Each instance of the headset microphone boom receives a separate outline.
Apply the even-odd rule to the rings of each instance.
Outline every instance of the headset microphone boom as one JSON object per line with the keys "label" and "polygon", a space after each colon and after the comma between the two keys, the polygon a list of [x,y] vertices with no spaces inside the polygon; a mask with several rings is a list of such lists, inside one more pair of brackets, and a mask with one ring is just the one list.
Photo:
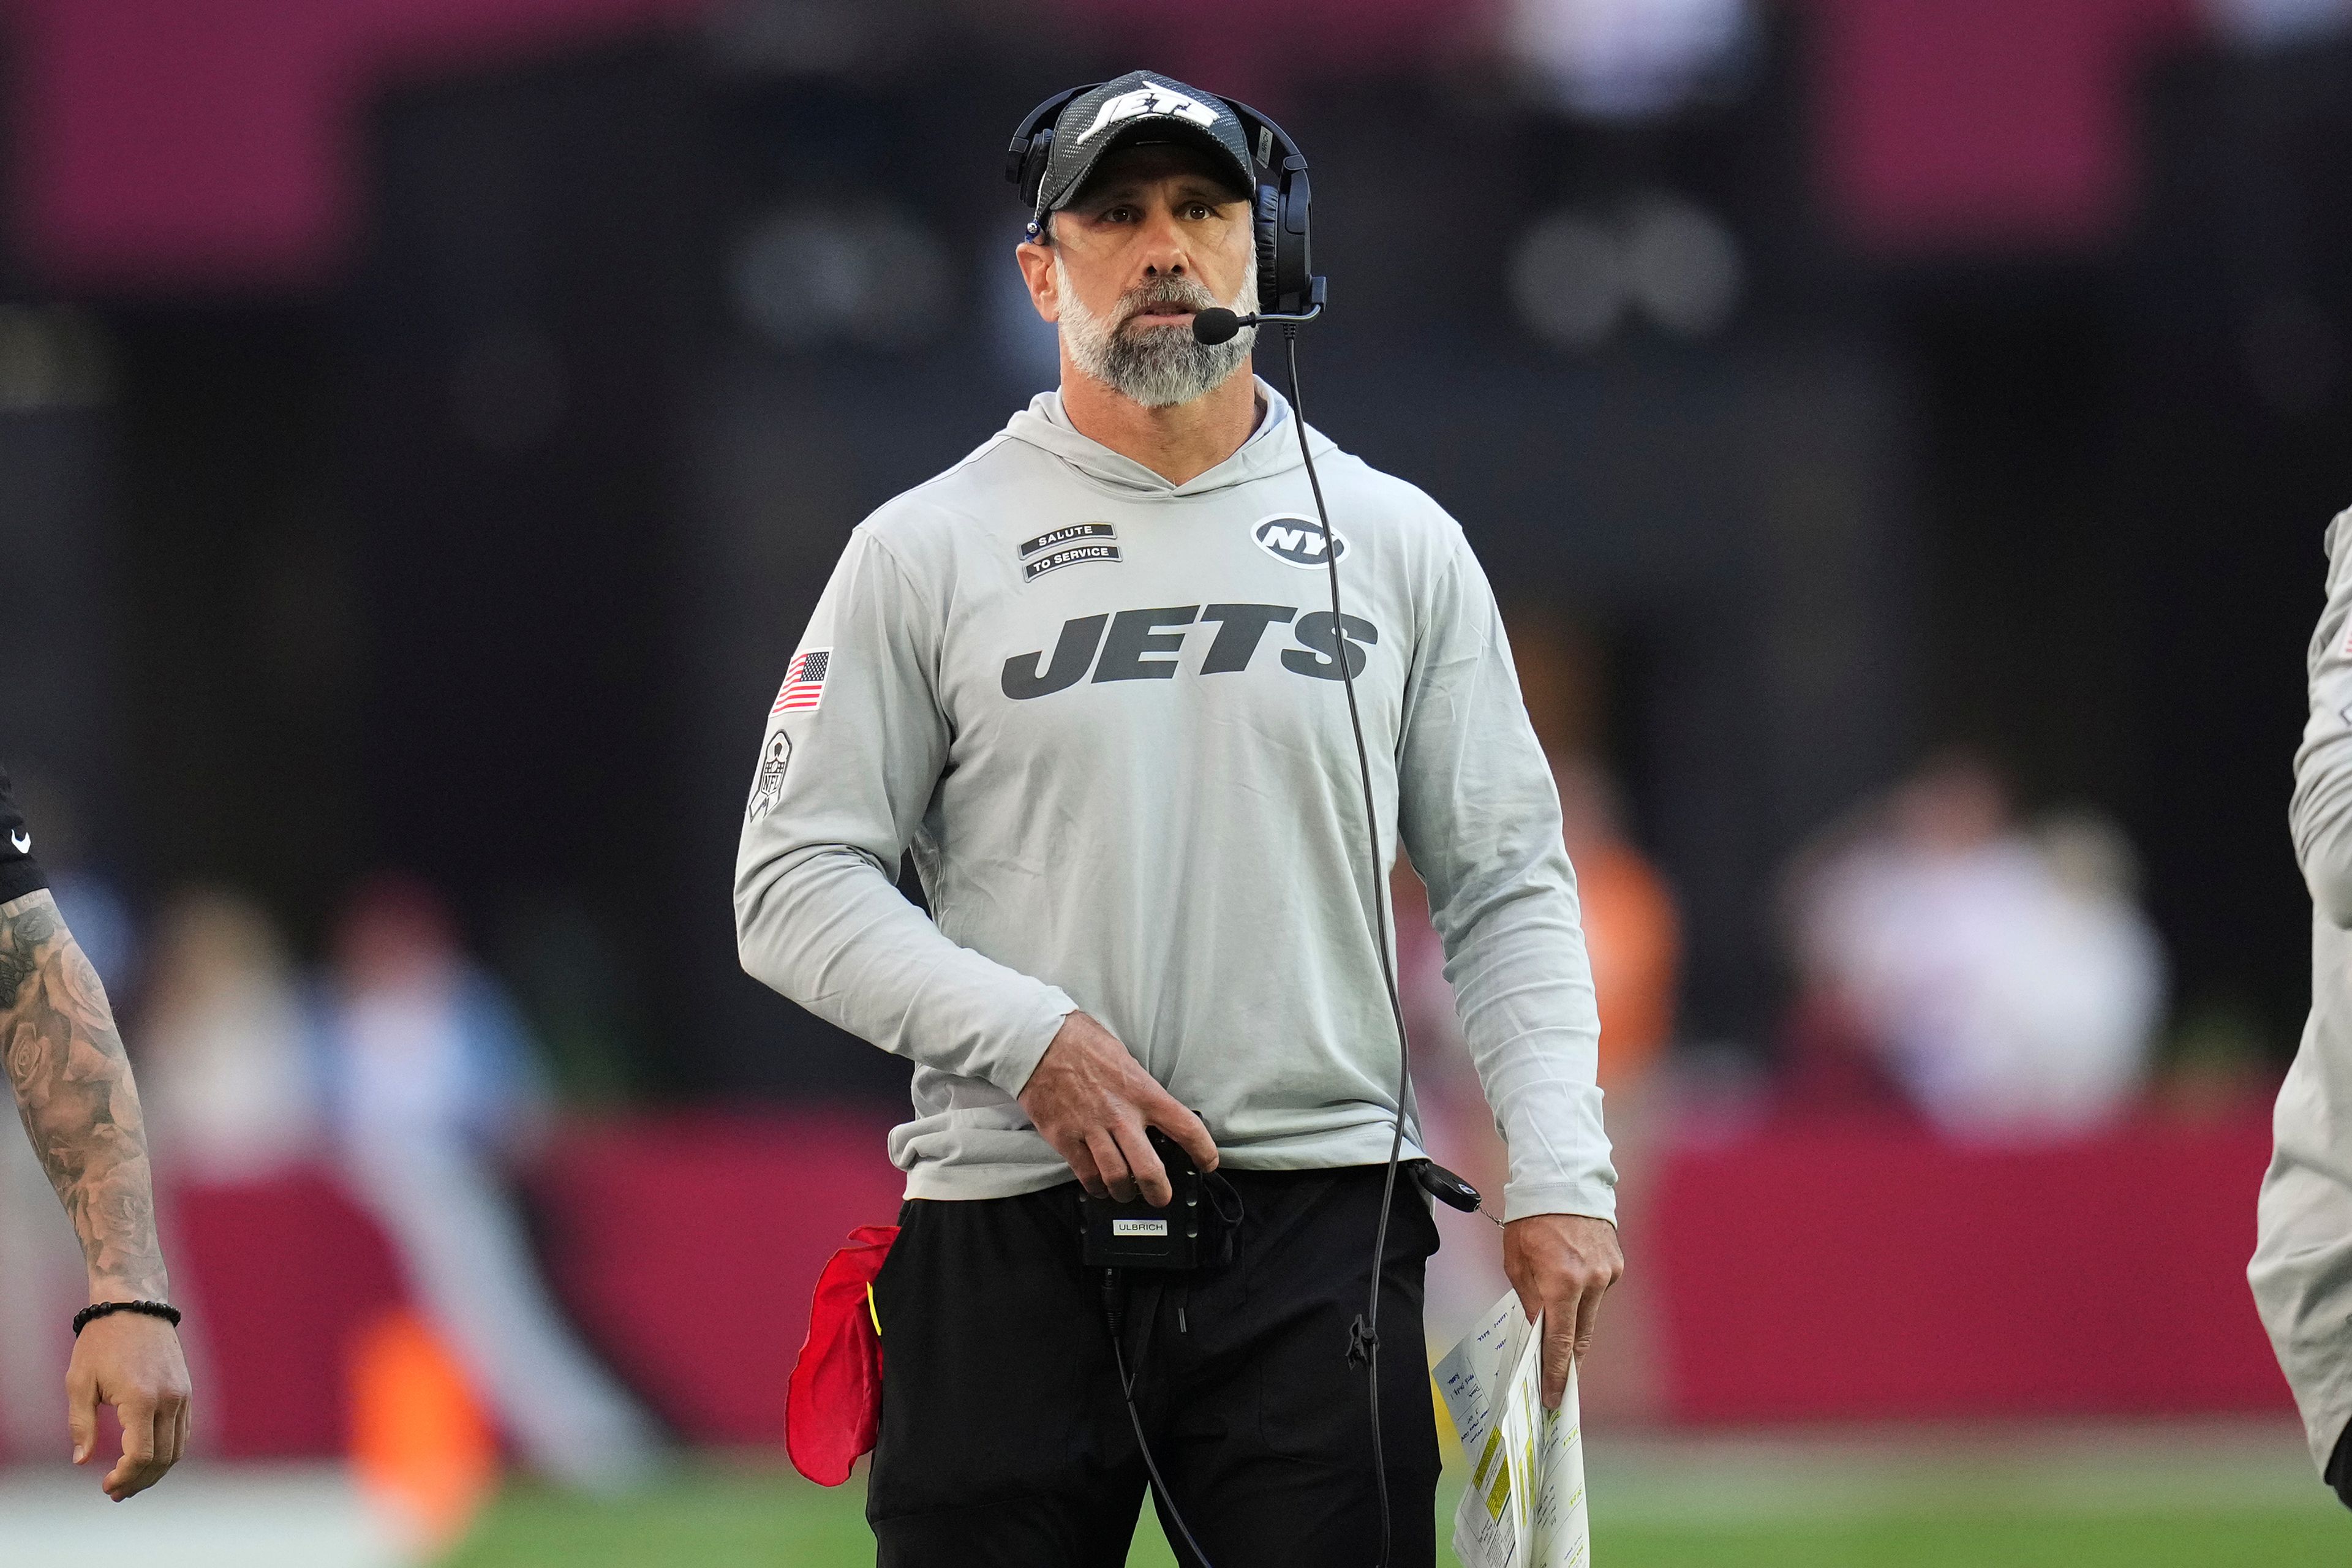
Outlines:
{"label": "headset microphone boom", "polygon": [[[1192,320],[1192,333],[1197,342],[1213,346],[1227,342],[1245,327],[1253,328],[1268,321],[1297,323],[1313,320],[1321,313],[1323,303],[1322,292],[1318,287],[1308,310],[1298,313],[1262,311],[1242,316],[1227,309],[1216,307],[1197,312]],[[1295,375],[1292,379],[1292,391],[1296,395],[1297,385]],[[1318,278],[1315,281],[1319,286],[1324,280]]]}

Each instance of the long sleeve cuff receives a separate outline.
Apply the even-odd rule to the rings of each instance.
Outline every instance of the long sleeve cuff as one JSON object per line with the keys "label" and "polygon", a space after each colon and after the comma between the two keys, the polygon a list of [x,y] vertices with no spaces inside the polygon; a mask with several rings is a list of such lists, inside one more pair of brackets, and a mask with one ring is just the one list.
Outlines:
{"label": "long sleeve cuff", "polygon": [[1026,1022],[1008,1034],[1004,1049],[989,1062],[984,1073],[988,1080],[1016,1100],[1076,1005],[1058,986],[1044,985]]}
{"label": "long sleeve cuff", "polygon": [[1610,1160],[1610,1146],[1601,1126],[1601,1091],[1591,1086],[1550,1078],[1510,1085],[1502,1095],[1501,1126],[1509,1153],[1509,1173],[1505,1194],[1505,1221],[1546,1213],[1576,1214],[1614,1222],[1616,1173]]}
{"label": "long sleeve cuff", "polygon": [[1506,1222],[1538,1215],[1553,1214],[1574,1215],[1615,1222],[1616,1209],[1613,1183],[1590,1177],[1581,1181],[1544,1184],[1507,1184],[1504,1212]]}

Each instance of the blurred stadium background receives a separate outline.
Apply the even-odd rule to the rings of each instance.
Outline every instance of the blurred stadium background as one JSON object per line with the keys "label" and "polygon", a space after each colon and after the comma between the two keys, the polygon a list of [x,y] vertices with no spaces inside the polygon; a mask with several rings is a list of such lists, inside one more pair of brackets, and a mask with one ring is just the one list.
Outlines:
{"label": "blurred stadium background", "polygon": [[[1003,140],[1048,91],[1146,63],[1270,110],[1311,156],[1332,311],[1303,339],[1315,422],[1461,517],[1502,592],[1587,889],[1634,1275],[1606,1317],[1586,1413],[1603,1564],[2337,1564],[2352,1530],[2315,1480],[2242,1282],[2273,1092],[2308,999],[2307,910],[2283,823],[2307,637],[2352,415],[2352,5],[2344,0],[0,0],[0,581],[8,617],[0,739],[73,922],[117,994],[149,1098],[199,1384],[198,1458],[127,1510],[60,1470],[56,1384],[78,1280],[64,1224],[16,1143],[0,1137],[0,1565],[167,1547],[175,1564],[847,1563],[871,1558],[853,1485],[824,1494],[782,1468],[782,1392],[823,1258],[897,1199],[881,1148],[904,1072],[738,973],[725,889],[761,714],[843,538],[869,507],[958,458],[1054,375],[1052,342],[1016,288]],[[1453,1039],[1426,931],[1403,929],[1433,1142],[1475,1178],[1496,1156]],[[1430,1305],[1441,1341],[1502,1288],[1482,1221],[1451,1229]]]}

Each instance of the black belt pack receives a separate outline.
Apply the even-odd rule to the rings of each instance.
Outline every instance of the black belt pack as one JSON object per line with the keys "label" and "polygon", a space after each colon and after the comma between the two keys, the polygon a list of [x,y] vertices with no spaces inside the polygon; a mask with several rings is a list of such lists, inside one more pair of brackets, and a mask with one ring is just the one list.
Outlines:
{"label": "black belt pack", "polygon": [[1168,1207],[1155,1207],[1139,1196],[1129,1202],[1082,1195],[1080,1203],[1084,1265],[1090,1268],[1182,1271],[1231,1262],[1234,1236],[1243,1216],[1239,1195],[1220,1173],[1202,1172],[1180,1145],[1155,1128],[1146,1130],[1152,1147],[1165,1167],[1174,1191]]}

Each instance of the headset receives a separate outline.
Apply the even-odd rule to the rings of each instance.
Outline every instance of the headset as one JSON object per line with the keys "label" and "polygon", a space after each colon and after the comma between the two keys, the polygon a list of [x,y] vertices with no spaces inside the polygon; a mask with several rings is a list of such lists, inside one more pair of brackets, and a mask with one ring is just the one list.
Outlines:
{"label": "headset", "polygon": [[[1260,318],[1302,321],[1318,315],[1325,301],[1326,279],[1312,273],[1310,245],[1311,191],[1307,161],[1291,140],[1272,119],[1237,101],[1222,100],[1238,117],[1254,156],[1253,224],[1257,262]],[[1105,84],[1095,82],[1055,94],[1034,109],[1016,131],[1006,153],[1005,175],[1033,216],[1027,229],[1031,239],[1044,241],[1047,216],[1038,210],[1055,139],[1055,121],[1070,101]]]}
{"label": "headset", "polygon": [[[1326,279],[1310,269],[1310,189],[1306,158],[1281,128],[1260,112],[1228,99],[1254,153],[1254,226],[1258,264],[1259,310],[1250,317],[1218,309],[1195,313],[1192,332],[1200,342],[1218,343],[1261,321],[1283,322],[1292,416],[1304,465],[1327,541],[1334,537],[1307,437],[1297,362],[1297,324],[1318,317],[1326,301]],[[1378,1317],[1386,1237],[1401,1163],[1410,1075],[1410,1042],[1390,948],[1390,922],[1381,863],[1376,804],[1351,662],[1339,660],[1358,765],[1367,843],[1370,925],[1399,1051],[1397,1089],[1365,1310],[1350,1324],[1345,1355],[1349,1365],[1368,1368],[1369,1412],[1380,1520],[1379,1568],[1387,1568],[1391,1546],[1391,1517],[1381,1432]],[[1049,97],[1024,119],[1008,148],[1005,173],[1032,215],[1027,232],[1033,240],[1045,241],[1045,215],[1038,210],[1055,137],[1054,121],[1071,100],[1102,85],[1097,82]],[[1210,1568],[1151,1456],[1132,1396],[1134,1381],[1123,1360],[1124,1308],[1114,1304],[1115,1270],[1106,1269],[1102,1292],[1118,1373],[1146,1468],[1197,1563]],[[1465,1213],[1481,1209],[1478,1191],[1451,1173],[1424,1161],[1417,1163],[1414,1181],[1433,1197]],[[1334,626],[1343,626],[1337,548],[1325,551]]]}

